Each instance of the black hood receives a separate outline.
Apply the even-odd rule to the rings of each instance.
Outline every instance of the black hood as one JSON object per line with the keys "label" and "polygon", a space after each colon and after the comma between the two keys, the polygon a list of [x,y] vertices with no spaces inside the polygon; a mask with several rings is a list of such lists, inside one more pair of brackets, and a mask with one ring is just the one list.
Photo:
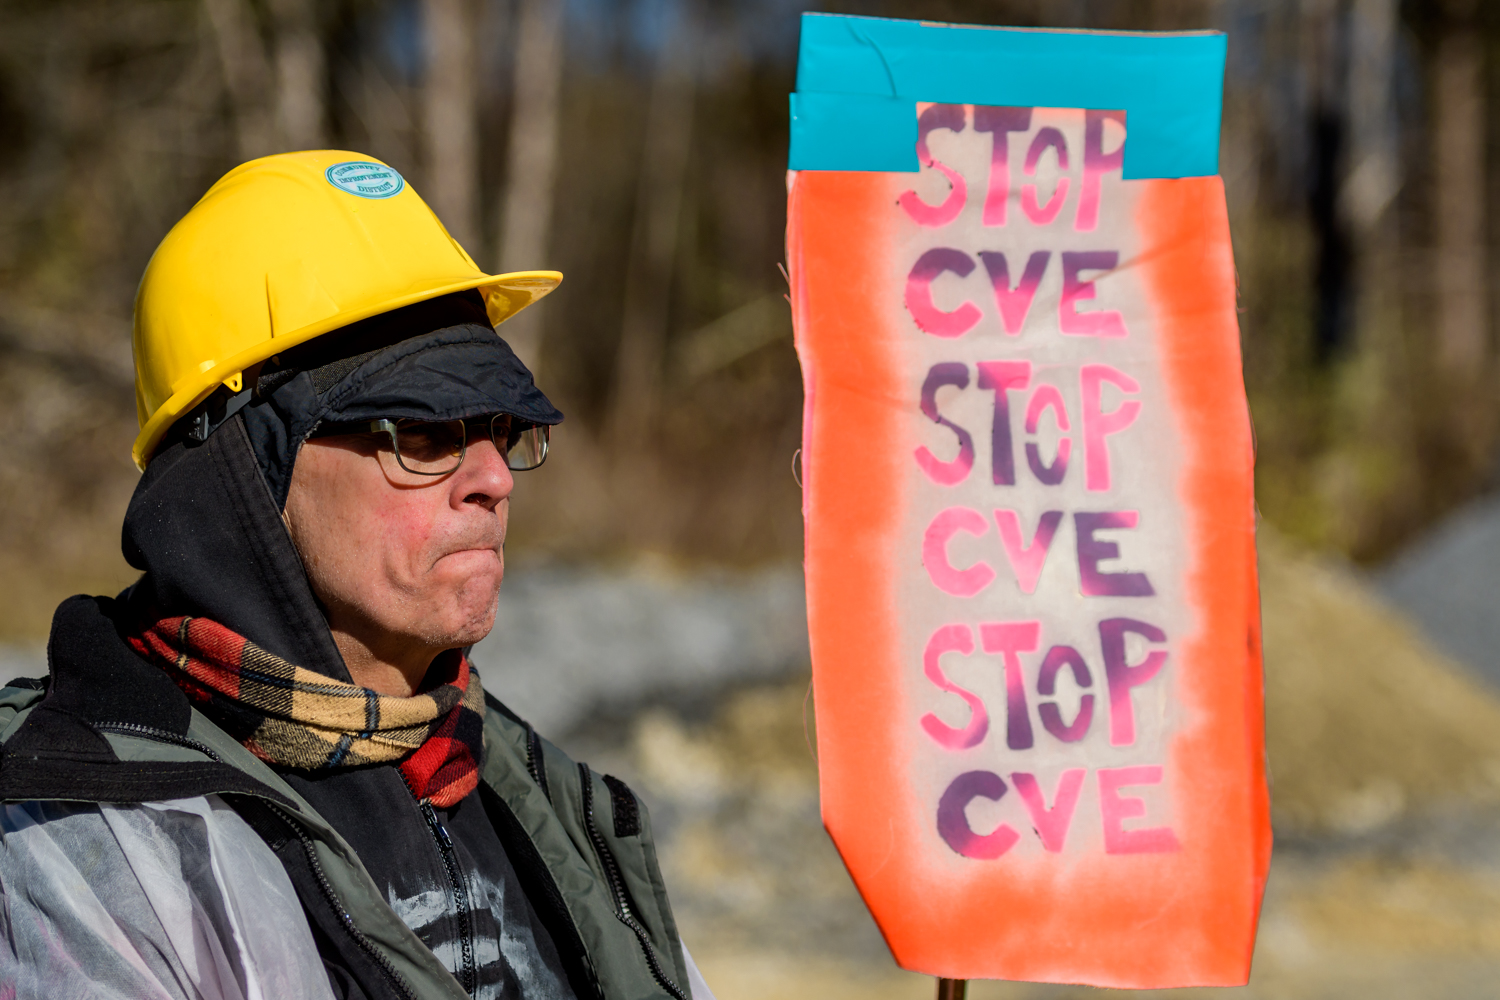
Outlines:
{"label": "black hood", "polygon": [[298,450],[320,423],[388,418],[457,419],[503,411],[529,424],[556,424],[563,417],[534,385],[531,374],[488,323],[478,293],[448,296],[378,316],[289,350],[250,375],[242,393],[220,392],[177,422],[148,465],[127,510],[121,540],[126,560],[146,575],[127,593],[133,614],[207,617],[280,657],[338,680],[351,680],[281,516]]}
{"label": "black hood", "polygon": [[236,414],[199,445],[179,440],[158,450],[138,485],[125,516],[121,544],[128,563],[146,574],[127,594],[134,615],[189,615],[209,618],[282,658],[341,681],[351,680],[251,447],[242,416]]}

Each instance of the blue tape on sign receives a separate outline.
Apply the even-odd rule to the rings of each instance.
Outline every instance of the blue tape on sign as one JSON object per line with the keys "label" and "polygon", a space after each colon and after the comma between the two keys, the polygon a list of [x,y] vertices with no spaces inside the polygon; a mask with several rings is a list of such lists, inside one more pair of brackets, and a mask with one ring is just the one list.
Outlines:
{"label": "blue tape on sign", "polygon": [[837,166],[813,169],[850,169],[903,172],[917,170],[915,146],[918,136],[918,122],[911,99],[877,95],[800,92],[791,94],[792,148],[791,161],[795,170],[800,149],[799,137],[841,137],[846,146],[840,151],[841,162],[858,162],[858,167]]}
{"label": "blue tape on sign", "polygon": [[[796,94],[792,95],[790,169],[916,171],[914,102],[1125,110],[1128,132],[1122,176],[1127,179],[1216,175],[1226,41],[1223,33],[1143,34],[1074,32],[956,26],[889,19],[817,14],[803,14]],[[897,105],[905,120],[897,127]]]}

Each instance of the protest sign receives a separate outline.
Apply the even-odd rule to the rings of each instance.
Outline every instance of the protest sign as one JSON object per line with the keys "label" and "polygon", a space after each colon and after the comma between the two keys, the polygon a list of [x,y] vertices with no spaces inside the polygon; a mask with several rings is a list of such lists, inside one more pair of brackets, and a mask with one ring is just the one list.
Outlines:
{"label": "protest sign", "polygon": [[804,18],[789,179],[788,257],[797,344],[806,386],[803,469],[808,597],[824,822],[900,965],[949,979],[996,978],[1146,988],[1245,983],[1270,850],[1263,734],[1250,429],[1240,369],[1232,255],[1217,152],[1223,37],[998,30],[809,14]]}

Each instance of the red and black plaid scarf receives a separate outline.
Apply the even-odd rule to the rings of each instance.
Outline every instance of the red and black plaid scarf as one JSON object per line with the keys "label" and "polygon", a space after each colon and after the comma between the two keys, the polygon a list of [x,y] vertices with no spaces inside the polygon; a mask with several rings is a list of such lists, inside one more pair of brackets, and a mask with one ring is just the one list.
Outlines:
{"label": "red and black plaid scarf", "polygon": [[262,649],[219,624],[203,618],[165,617],[129,640],[136,651],[162,665],[190,698],[209,705],[217,719],[256,756],[272,764],[310,770],[400,761],[399,771],[417,799],[442,807],[454,805],[476,787],[483,750],[484,699],[480,680],[459,650],[441,655],[429,677],[440,682],[429,690],[410,697],[388,696],[299,667]]}

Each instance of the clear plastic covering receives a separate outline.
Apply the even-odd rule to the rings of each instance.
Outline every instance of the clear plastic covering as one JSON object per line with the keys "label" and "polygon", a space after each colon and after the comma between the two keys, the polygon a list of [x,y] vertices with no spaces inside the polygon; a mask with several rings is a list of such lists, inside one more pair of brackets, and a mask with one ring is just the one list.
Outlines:
{"label": "clear plastic covering", "polygon": [[54,802],[0,804],[0,1000],[68,997],[193,1000],[332,1000],[331,989],[296,893],[278,860],[247,824],[216,796],[125,806]]}
{"label": "clear plastic covering", "polygon": [[688,972],[688,983],[691,1000],[716,1000],[691,955],[684,944],[683,950]]}

